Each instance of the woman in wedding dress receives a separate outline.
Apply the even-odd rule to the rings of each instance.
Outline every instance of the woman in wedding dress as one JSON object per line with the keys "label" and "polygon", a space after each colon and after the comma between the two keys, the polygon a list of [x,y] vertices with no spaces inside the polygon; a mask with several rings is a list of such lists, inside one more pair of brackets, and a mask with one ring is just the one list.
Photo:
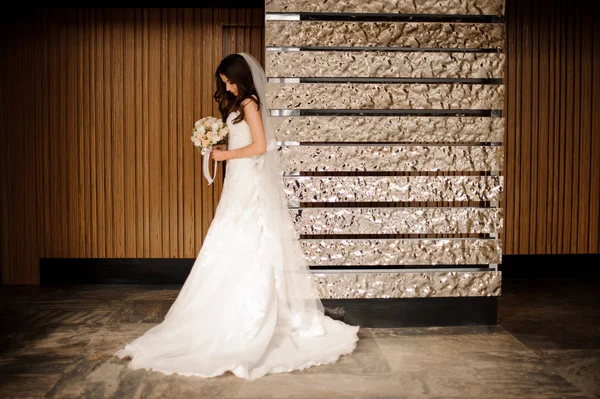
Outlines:
{"label": "woman in wedding dress", "polygon": [[286,203],[277,143],[266,106],[266,77],[260,63],[248,53],[231,54],[223,59],[216,71],[217,88],[214,97],[229,129],[228,145],[212,149],[211,158],[228,163],[221,196],[214,217],[197,258],[178,296],[161,323],[153,327],[115,353],[120,358],[130,357],[129,368],[154,370],[169,374],[175,373],[186,376],[215,377],[228,371],[249,381],[271,373],[282,373],[337,361],[340,356],[352,353],[357,344],[359,326],[351,326],[325,315],[323,306],[303,253]]}

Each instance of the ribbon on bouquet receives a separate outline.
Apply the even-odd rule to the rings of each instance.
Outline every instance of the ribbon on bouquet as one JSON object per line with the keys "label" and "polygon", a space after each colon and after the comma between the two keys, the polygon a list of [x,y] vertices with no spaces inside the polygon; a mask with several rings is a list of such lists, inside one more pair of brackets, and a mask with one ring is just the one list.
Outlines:
{"label": "ribbon on bouquet", "polygon": [[215,159],[214,164],[213,171],[213,175],[212,177],[210,176],[209,167],[210,151],[211,153],[212,146],[210,146],[210,147],[202,149],[203,161],[203,173],[208,182],[208,185],[212,184],[216,176],[217,166],[217,162]]}

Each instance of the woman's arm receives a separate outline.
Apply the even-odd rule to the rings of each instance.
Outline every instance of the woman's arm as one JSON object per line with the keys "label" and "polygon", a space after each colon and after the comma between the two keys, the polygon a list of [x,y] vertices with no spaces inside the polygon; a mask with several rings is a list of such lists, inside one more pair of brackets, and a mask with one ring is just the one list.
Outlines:
{"label": "woman's arm", "polygon": [[246,99],[242,104],[244,108],[245,114],[244,120],[248,123],[252,139],[252,143],[246,146],[232,150],[223,151],[212,149],[211,154],[216,161],[250,157],[261,154],[266,153],[266,139],[261,114],[256,103],[250,99]]}

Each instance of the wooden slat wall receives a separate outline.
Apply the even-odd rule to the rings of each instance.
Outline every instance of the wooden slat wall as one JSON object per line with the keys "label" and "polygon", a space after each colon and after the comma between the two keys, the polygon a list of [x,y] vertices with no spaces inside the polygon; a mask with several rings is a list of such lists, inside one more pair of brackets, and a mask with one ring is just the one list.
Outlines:
{"label": "wooden slat wall", "polygon": [[0,151],[0,255],[2,284],[35,284],[39,282],[38,260],[42,257],[93,258],[195,258],[212,219],[222,187],[223,169],[221,164],[215,184],[208,186],[201,172],[201,157],[190,141],[192,123],[204,115],[219,115],[213,98],[215,69],[222,57],[223,25],[248,27],[232,31],[236,51],[248,51],[264,62],[263,9],[31,9],[5,19],[2,26],[0,130],[2,145]]}
{"label": "wooden slat wall", "polygon": [[504,202],[506,211],[504,245],[504,254],[566,254],[599,253],[600,243],[600,3],[592,2],[557,0],[531,0],[525,1],[507,0],[506,7],[507,32],[506,103],[506,162],[505,166],[506,186]]}

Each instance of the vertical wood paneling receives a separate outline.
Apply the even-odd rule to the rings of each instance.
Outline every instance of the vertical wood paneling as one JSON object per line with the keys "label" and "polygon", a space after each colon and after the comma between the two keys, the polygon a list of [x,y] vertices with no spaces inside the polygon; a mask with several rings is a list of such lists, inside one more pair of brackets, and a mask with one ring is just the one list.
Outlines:
{"label": "vertical wood paneling", "polygon": [[95,25],[94,25],[96,14],[95,10],[90,10],[87,22],[89,31],[89,73],[88,90],[89,106],[88,111],[89,129],[88,134],[89,160],[90,178],[89,183],[91,200],[89,205],[90,207],[90,245],[88,250],[91,257],[95,258],[100,257],[99,241],[100,239],[99,228],[98,205],[98,170],[97,166],[98,152],[98,141],[99,141],[97,129],[97,102],[95,97],[97,77],[97,66],[95,57],[97,50],[97,41]]}
{"label": "vertical wood paneling", "polygon": [[556,0],[548,2],[507,0],[507,4],[506,125],[506,193],[506,233],[504,237],[504,254],[543,254],[598,253],[599,241],[600,166],[597,155],[599,130],[597,94],[600,90],[597,65],[598,34],[597,12],[590,3]]}
{"label": "vertical wood paneling", "polygon": [[179,229],[178,216],[178,211],[179,205],[177,200],[178,190],[178,182],[179,178],[178,174],[177,161],[178,134],[177,111],[178,105],[176,95],[178,88],[176,80],[177,74],[177,37],[176,33],[179,28],[177,24],[176,8],[167,10],[168,21],[168,55],[166,58],[168,62],[167,82],[168,86],[168,100],[167,121],[169,134],[164,134],[168,139],[168,195],[168,219],[167,217],[169,233],[167,242],[169,246],[166,252],[168,257],[177,257],[178,247],[178,237],[177,230]]}
{"label": "vertical wood paneling", "polygon": [[[522,17],[521,66],[522,73],[519,87],[522,88],[521,96],[519,124],[520,123],[518,146],[519,148],[518,154],[520,155],[519,160],[520,166],[525,162],[531,165],[531,135],[532,103],[532,79],[533,57],[527,55],[532,55],[532,16],[533,12],[531,2],[526,0],[523,4]],[[519,217],[517,222],[518,230],[517,250],[520,252],[527,252],[529,239],[529,214],[531,213],[526,210],[530,202],[530,197],[531,189],[519,190],[519,206],[518,213]],[[530,181],[531,166],[524,168],[520,168],[520,173],[519,184],[523,187],[531,188]]]}
{"label": "vertical wood paneling", "polygon": [[[590,152],[591,146],[591,134],[586,134],[586,131],[591,131],[591,110],[592,66],[593,59],[589,62],[585,62],[586,54],[592,54],[592,44],[591,40],[582,40],[580,41],[581,47],[581,79],[580,83],[581,93],[581,102],[578,108],[579,130],[581,137],[578,153],[580,154],[579,183],[578,191],[576,194],[578,209],[578,218],[576,222],[577,240],[576,239],[577,247],[575,251],[578,253],[585,252],[590,248],[589,232],[590,204],[590,195],[591,177],[594,173],[590,173],[591,163],[591,158],[595,155]],[[578,29],[581,38],[591,38],[592,13],[582,13],[582,22]],[[597,174],[594,178],[598,178]]]}
{"label": "vertical wood paneling", "polygon": [[[144,97],[143,93],[144,83],[143,67],[145,64],[143,55],[145,50],[144,43],[144,12],[135,9],[133,17],[134,23],[133,36],[131,46],[133,46],[133,75],[131,82],[139,82],[135,86],[132,97],[133,103],[133,121],[135,129],[133,146],[134,147],[128,155],[129,159],[134,159],[135,175],[135,186],[131,188],[135,191],[134,202],[133,206],[136,214],[134,232],[136,240],[136,253],[135,257],[143,257],[148,252],[146,232],[147,222],[145,210],[147,209],[147,199],[144,188],[144,178],[146,171],[144,160],[146,152],[145,141],[147,130],[144,121]],[[135,158],[131,155],[135,153]]]}
{"label": "vertical wood paneling", "polygon": [[112,197],[113,201],[111,211],[114,222],[114,232],[111,236],[114,248],[112,257],[125,258],[125,227],[126,221],[125,212],[125,180],[124,176],[126,172],[124,158],[124,109],[126,105],[123,101],[124,84],[123,80],[124,62],[123,46],[124,24],[123,9],[117,8],[112,10],[113,14],[111,19],[117,23],[112,27],[113,33],[111,47],[112,56],[111,63],[112,93],[111,110],[112,138],[111,143],[112,163]]}
{"label": "vertical wood paneling", "polygon": [[564,48],[562,48],[564,28],[560,23],[560,16],[563,8],[560,0],[557,0],[556,5],[554,22],[555,32],[555,53],[556,57],[555,64],[555,74],[556,80],[554,84],[556,88],[555,95],[554,123],[554,150],[552,158],[553,172],[554,177],[551,192],[553,200],[553,211],[551,231],[552,237],[552,245],[551,249],[552,253],[558,253],[558,243],[559,235],[552,232],[559,231],[559,189],[562,183],[560,178],[563,174],[561,170],[561,145],[562,117],[565,111],[562,111],[564,94],[564,76],[562,72]]}
{"label": "vertical wood paneling", "polygon": [[591,124],[591,142],[592,142],[590,154],[591,160],[591,177],[589,211],[589,219],[590,223],[589,230],[589,251],[595,253],[600,252],[600,236],[598,227],[600,224],[600,157],[597,155],[600,154],[600,112],[596,111],[600,108],[600,4],[595,1],[593,15],[593,33],[587,35],[587,37],[593,36],[592,61],[592,100],[590,109],[592,118]]}
{"label": "vertical wood paneling", "polygon": [[[533,167],[528,169],[529,174],[531,191],[530,196],[530,203],[537,204],[538,184],[538,173],[540,169],[538,161],[539,153],[543,151],[543,145],[539,139],[539,90],[531,90],[531,120],[530,161]],[[539,24],[540,12],[538,0],[533,0],[531,5],[532,25],[531,33],[532,37],[532,44],[531,42],[532,54],[538,55],[537,59],[533,59],[531,73],[531,87],[540,88],[539,81],[539,75],[541,55],[539,51],[539,32],[540,28]],[[536,253],[536,228],[538,213],[542,207],[538,206],[530,212],[528,230],[529,232],[527,246],[529,253]]]}
{"label": "vertical wood paneling", "polygon": [[160,139],[160,101],[161,97],[160,86],[161,34],[160,30],[161,26],[161,19],[160,10],[152,8],[149,12],[149,52],[148,56],[149,60],[148,83],[148,114],[149,142],[148,147],[149,151],[148,162],[149,176],[148,174],[149,194],[150,242],[150,248],[149,257],[160,257],[163,255],[162,250],[162,239],[161,206],[160,201],[161,197],[160,150],[161,152]]}
{"label": "vertical wood paneling", "polygon": [[[200,46],[201,54],[198,54],[198,62],[202,62],[213,65],[214,59],[220,56],[215,55],[215,51],[206,51],[206,49],[213,48],[211,43],[214,39],[213,20],[214,16],[218,22],[222,18],[223,10],[215,10],[213,15],[213,10],[201,9],[201,25],[203,28],[202,40]],[[213,71],[204,67],[201,71],[200,83],[201,87],[201,94],[200,101],[202,105],[200,113],[200,117],[212,114],[212,106],[210,106],[210,98],[213,85],[211,81],[213,73]],[[206,181],[201,177],[199,181],[201,208],[200,215],[212,214],[213,209],[213,201],[211,193],[207,189]],[[205,236],[209,227],[209,221],[202,217],[201,220],[201,228],[200,232],[201,236]]]}
{"label": "vertical wood paneling", "polygon": [[114,93],[112,82],[113,66],[113,60],[112,43],[114,32],[114,26],[112,22],[112,10],[108,8],[103,10],[104,18],[103,33],[103,82],[102,91],[98,93],[104,103],[104,107],[102,115],[104,122],[104,129],[101,131],[104,144],[102,155],[104,159],[104,165],[103,172],[101,177],[104,181],[104,188],[102,196],[105,218],[102,220],[105,226],[105,249],[106,257],[112,257],[114,253],[114,249],[115,221],[113,212],[115,199],[113,192],[113,168],[114,150],[112,143],[113,137],[113,112],[112,105]]}
{"label": "vertical wood paneling", "polygon": [[[504,82],[506,89],[504,112],[505,120],[505,135],[504,139],[505,157],[504,178],[505,189],[503,192],[503,202],[505,211],[505,227],[502,236],[504,246],[503,253],[509,248],[514,248],[515,214],[515,206],[514,202],[515,196],[508,193],[513,193],[515,188],[515,176],[516,136],[515,132],[516,128],[516,114],[517,110],[516,101],[516,67],[518,58],[516,54],[517,45],[516,40],[509,40],[518,36],[516,30],[519,24],[516,19],[519,14],[516,9],[517,5],[513,4],[511,19],[507,18],[506,26],[505,61],[505,78]],[[512,134],[507,134],[507,132],[512,132]]]}
{"label": "vertical wood paneling", "polygon": [[136,129],[135,89],[129,90],[125,89],[130,82],[135,82],[135,40],[134,36],[135,22],[135,10],[125,9],[123,13],[123,83],[123,127],[124,131],[123,138],[123,166],[124,176],[123,197],[124,205],[123,209],[124,215],[124,241],[123,250],[127,257],[138,257],[136,236],[138,224],[136,209],[136,204],[140,200],[135,186],[136,178],[136,157],[137,149],[136,138],[137,134]]}
{"label": "vertical wood paneling", "polygon": [[150,14],[148,10],[144,9],[142,13],[142,28],[140,32],[141,40],[140,40],[142,52],[142,77],[141,81],[142,85],[142,110],[143,114],[142,123],[143,128],[141,133],[142,137],[143,161],[142,175],[143,199],[144,208],[143,217],[143,236],[144,250],[141,257],[152,257],[151,243],[152,239],[151,236],[150,195],[149,163],[150,149],[150,136],[149,95],[149,76],[150,54],[149,49],[150,45],[149,36],[149,28]]}
{"label": "vertical wood paneling", "polygon": [[[194,168],[192,167],[196,154],[192,152],[184,150],[188,139],[185,133],[188,131],[188,125],[184,123],[182,138],[183,173],[183,180],[182,195],[181,199],[183,207],[182,220],[183,224],[182,233],[182,256],[195,253],[194,236],[194,189],[195,177]],[[193,121],[195,106],[193,92],[190,87],[194,81],[193,76],[194,69],[192,63],[196,36],[194,33],[194,15],[186,11],[183,15],[183,37],[182,42],[183,46],[182,55],[182,84],[184,88],[181,92],[183,100],[182,113],[182,117],[183,121]]]}
{"label": "vertical wood paneling", "polygon": [[[11,173],[9,168],[10,162],[9,158],[10,154],[6,149],[11,147],[10,135],[6,134],[10,129],[8,122],[8,100],[7,102],[8,90],[7,84],[10,68],[10,64],[7,63],[7,51],[0,51],[0,61],[4,67],[0,69],[0,102],[3,112],[0,112],[0,138],[4,144],[0,149],[0,236],[0,271],[3,281],[11,281],[11,269],[8,261],[16,255],[8,252],[10,240],[8,239],[9,231],[12,231],[12,226],[10,226],[9,211],[7,204],[11,203],[14,193],[10,191],[9,179],[11,179]],[[8,33],[8,24],[4,24],[0,26],[0,32],[5,38]]]}
{"label": "vertical wood paneling", "polygon": [[551,148],[551,128],[550,119],[539,116],[545,114],[550,115],[551,95],[550,86],[545,84],[551,74],[551,62],[549,42],[551,41],[550,36],[549,9],[552,5],[547,3],[545,7],[541,7],[543,0],[538,0],[536,6],[539,10],[537,29],[533,30],[537,32],[540,69],[537,83],[541,89],[536,103],[537,109],[537,126],[538,130],[536,135],[539,151],[536,151],[538,157],[536,166],[537,172],[536,197],[537,208],[535,222],[532,226],[532,230],[536,232],[533,246],[538,254],[546,246],[548,229],[536,228],[540,224],[547,225],[549,208],[547,191],[549,187],[548,180],[551,175],[549,166],[549,152]]}
{"label": "vertical wood paneling", "polygon": [[[0,127],[3,146],[0,152],[0,268],[3,284],[39,283],[38,262],[40,257],[131,258],[196,257],[213,217],[222,188],[223,164],[219,165],[216,181],[210,187],[202,175],[201,158],[189,139],[194,121],[206,115],[218,115],[214,99],[214,71],[223,54],[222,25],[249,25],[251,15],[261,15],[255,22],[261,31],[263,10],[231,9],[136,9],[128,8],[32,9],[0,27],[6,44],[0,54],[3,67],[0,77]],[[262,35],[243,27],[231,39],[236,52],[262,48]]]}
{"label": "vertical wood paneling", "polygon": [[568,180],[573,177],[572,158],[573,160],[574,112],[574,51],[573,34],[574,28],[572,16],[572,8],[568,6],[565,9],[566,24],[565,47],[565,87],[566,91],[565,102],[565,115],[564,154],[564,164],[563,183],[561,186],[563,200],[562,225],[562,231],[567,233],[563,235],[561,253],[569,253],[570,243],[570,231],[569,231],[571,211],[571,185]]}
{"label": "vertical wood paneling", "polygon": [[72,111],[68,112],[62,111],[67,114],[67,142],[66,146],[67,150],[72,156],[63,157],[67,160],[67,175],[68,181],[66,194],[68,205],[67,219],[67,224],[69,228],[68,234],[69,240],[73,240],[72,246],[66,250],[74,256],[80,256],[80,248],[83,244],[80,238],[80,222],[82,218],[79,203],[79,195],[80,191],[79,182],[80,161],[82,161],[80,156],[79,147],[81,131],[79,128],[79,99],[81,98],[78,91],[78,84],[80,65],[80,61],[78,56],[80,47],[78,29],[78,15],[77,10],[70,10],[67,12],[68,40],[67,52],[70,54],[67,58],[67,78],[70,83],[66,97],[67,103],[67,109]]}

